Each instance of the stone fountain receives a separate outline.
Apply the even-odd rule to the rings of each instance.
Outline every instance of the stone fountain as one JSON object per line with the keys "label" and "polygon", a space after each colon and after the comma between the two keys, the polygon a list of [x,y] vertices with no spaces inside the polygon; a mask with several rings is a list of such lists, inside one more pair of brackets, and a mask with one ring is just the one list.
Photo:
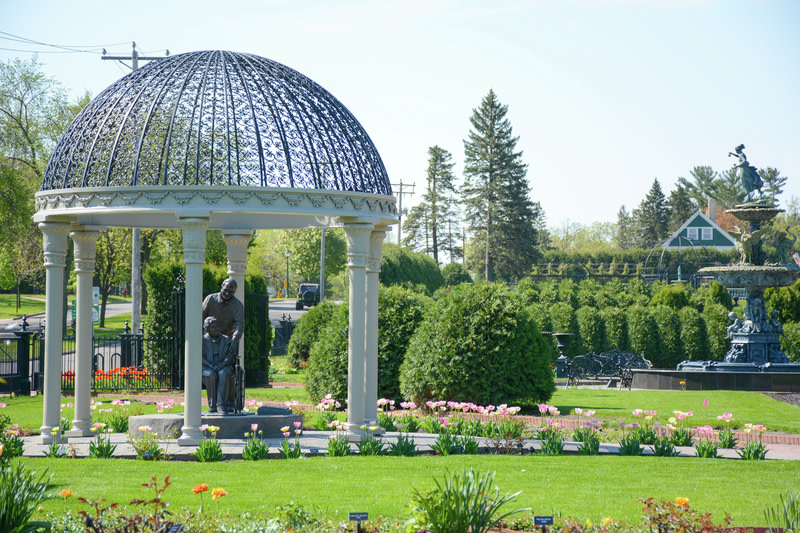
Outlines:
{"label": "stone fountain", "polygon": [[791,364],[782,349],[779,341],[784,329],[775,311],[768,315],[763,294],[767,288],[793,285],[800,275],[800,268],[792,259],[791,252],[796,238],[785,231],[778,231],[772,243],[776,249],[770,258],[763,249],[763,225],[783,211],[770,199],[763,197],[760,192],[761,180],[742,152],[744,146],[740,145],[734,154],[739,158],[738,171],[749,200],[757,189],[759,198],[736,206],[726,211],[747,224],[737,239],[737,248],[740,253],[740,263],[724,266],[702,268],[699,273],[712,275],[722,286],[746,289],[747,300],[743,322],[733,313],[729,313],[732,323],[727,328],[727,334],[731,341],[731,347],[723,362],[685,362],[678,365],[679,370],[751,371],[755,370],[774,372],[800,372],[800,364]]}

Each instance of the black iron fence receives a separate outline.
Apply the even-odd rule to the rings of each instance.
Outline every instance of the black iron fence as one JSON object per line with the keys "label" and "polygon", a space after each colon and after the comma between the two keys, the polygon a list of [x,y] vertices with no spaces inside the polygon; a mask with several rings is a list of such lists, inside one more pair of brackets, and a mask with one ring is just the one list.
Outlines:
{"label": "black iron fence", "polygon": [[[184,362],[175,338],[145,338],[142,334],[124,333],[116,337],[96,336],[92,342],[92,378],[91,387],[93,391],[142,391],[164,389],[182,389],[184,381]],[[0,393],[26,395],[33,391],[43,392],[43,377],[44,333],[43,329],[33,331],[24,328],[18,331],[11,331],[0,334]],[[61,386],[63,391],[73,391],[75,386],[76,352],[74,334],[63,337],[61,369]],[[148,368],[143,365],[143,352],[146,346],[150,353],[157,354],[157,364]]]}

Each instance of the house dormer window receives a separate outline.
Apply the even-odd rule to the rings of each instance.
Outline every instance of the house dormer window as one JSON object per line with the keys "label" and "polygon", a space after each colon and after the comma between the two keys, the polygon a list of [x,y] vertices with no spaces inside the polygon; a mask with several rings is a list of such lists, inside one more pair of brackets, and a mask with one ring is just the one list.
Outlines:
{"label": "house dormer window", "polygon": [[698,228],[694,228],[691,227],[687,228],[687,238],[692,241],[694,241],[698,240]]}

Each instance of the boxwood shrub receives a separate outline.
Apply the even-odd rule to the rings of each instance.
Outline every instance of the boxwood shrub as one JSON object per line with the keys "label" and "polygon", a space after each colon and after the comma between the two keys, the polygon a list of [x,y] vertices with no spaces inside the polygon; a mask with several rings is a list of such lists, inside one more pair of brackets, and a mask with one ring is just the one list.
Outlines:
{"label": "boxwood shrub", "polygon": [[[378,341],[378,396],[400,400],[399,375],[401,366],[410,340],[422,318],[426,308],[431,305],[431,299],[414,291],[398,286],[385,287],[381,286],[379,292]],[[328,393],[344,404],[347,394],[348,364],[348,305],[341,304],[329,314],[329,321],[321,332],[317,341],[311,346],[307,372],[306,388],[311,398],[317,402]]]}
{"label": "boxwood shrub", "polygon": [[400,386],[403,397],[419,403],[432,399],[467,401],[485,405],[531,401],[535,403],[548,401],[555,389],[548,349],[538,325],[527,309],[518,305],[512,293],[505,286],[495,283],[482,283],[475,285],[465,284],[454,287],[446,296],[436,301],[429,309],[412,338],[401,369]]}
{"label": "boxwood shrub", "polygon": [[329,322],[335,310],[338,306],[330,300],[323,300],[322,302],[308,310],[298,321],[291,335],[287,350],[289,361],[295,368],[299,368],[302,363],[308,360],[311,347],[318,338]]}

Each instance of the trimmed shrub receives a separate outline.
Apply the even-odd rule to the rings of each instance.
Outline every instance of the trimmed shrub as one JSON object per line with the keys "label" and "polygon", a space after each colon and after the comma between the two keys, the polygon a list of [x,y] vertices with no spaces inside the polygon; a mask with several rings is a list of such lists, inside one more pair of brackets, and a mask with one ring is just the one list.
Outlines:
{"label": "trimmed shrub", "polygon": [[606,307],[601,313],[606,326],[606,333],[608,346],[610,349],[629,350],[630,346],[627,316],[624,310],[617,307]]}
{"label": "trimmed shrub", "polygon": [[692,307],[684,307],[678,313],[681,326],[680,337],[683,344],[684,353],[683,360],[694,361],[708,360],[709,356],[709,349],[707,329],[706,323],[700,313]]}
{"label": "trimmed shrub", "polygon": [[514,290],[517,295],[517,299],[520,305],[527,307],[535,303],[539,302],[539,286],[534,282],[532,278],[527,277],[520,280]]}
{"label": "trimmed shrub", "polygon": [[576,319],[578,326],[578,331],[581,341],[583,347],[586,352],[592,352],[599,354],[607,350],[608,345],[605,324],[599,311],[593,307],[585,306],[577,310],[576,315]]}
{"label": "trimmed shrub", "polygon": [[800,279],[789,287],[771,288],[765,291],[765,301],[768,311],[777,310],[779,314],[779,319],[782,323],[795,322],[800,322]]}
{"label": "trimmed shrub", "polygon": [[[182,265],[177,263],[161,263],[149,267],[143,271],[144,282],[147,287],[148,296],[147,303],[147,313],[143,318],[142,323],[145,338],[170,338],[176,335],[172,314],[172,292],[177,286],[177,278],[182,272]],[[145,367],[151,374],[170,371],[170,363],[164,356],[157,343],[145,342],[143,346],[143,362]]]}
{"label": "trimmed shrub", "polygon": [[782,349],[787,356],[790,362],[800,363],[800,323],[788,323],[784,325],[784,334],[781,338],[781,345]]}
{"label": "trimmed shrub", "polygon": [[316,341],[311,345],[306,372],[306,389],[312,400],[316,403],[328,394],[343,404],[347,398],[348,354],[348,304],[344,303],[336,306]]}
{"label": "trimmed shrub", "polygon": [[560,302],[550,305],[548,309],[553,332],[566,332],[576,334],[572,337],[566,352],[569,357],[573,357],[584,353],[583,347],[579,333],[579,328],[574,309],[568,302]]}
{"label": "trimmed shrub", "polygon": [[399,285],[412,288],[418,285],[423,285],[428,295],[432,294],[444,284],[444,279],[438,266],[432,258],[426,254],[412,251],[390,243],[384,243],[382,248],[383,254],[379,278],[381,283],[385,285]]}
{"label": "trimmed shrub", "polygon": [[411,340],[401,371],[400,386],[403,397],[419,403],[432,399],[467,401],[483,404],[497,404],[523,401],[546,402],[555,390],[548,349],[536,322],[527,310],[517,305],[512,293],[503,285],[496,283],[483,283],[475,285],[461,285],[453,288],[447,296],[435,302],[429,309]]}
{"label": "trimmed shrub", "polygon": [[659,346],[657,326],[650,309],[644,306],[636,305],[627,310],[628,327],[631,351],[644,357],[652,362],[654,367],[658,368],[657,362],[660,358],[658,351]]}
{"label": "trimmed shrub", "polygon": [[471,283],[473,282],[472,278],[461,263],[451,263],[444,266],[441,272],[445,286],[451,286],[463,283]]}
{"label": "trimmed shrub", "polygon": [[322,332],[330,321],[336,307],[339,307],[330,300],[323,300],[322,302],[308,310],[298,321],[291,335],[287,350],[289,361],[295,368],[299,368],[302,363],[308,360],[311,348],[320,336]]}
{"label": "trimmed shrub", "polygon": [[684,359],[683,352],[683,346],[681,340],[681,325],[678,314],[674,308],[664,305],[660,305],[652,309],[652,313],[658,332],[658,356],[654,359],[650,359],[654,366],[658,368],[675,368],[679,362]]}
{"label": "trimmed shrub", "polygon": [[675,284],[671,285],[666,285],[660,288],[653,296],[650,301],[649,305],[653,307],[661,305],[677,310],[689,305],[689,297],[683,284]]}
{"label": "trimmed shrub", "polygon": [[[379,293],[378,337],[378,381],[377,388],[379,396],[395,399],[400,399],[399,379],[400,367],[404,359],[406,349],[431,300],[423,295],[401,287],[381,287]],[[329,314],[330,320],[319,335],[319,340],[311,346],[308,362],[306,387],[312,399],[317,402],[328,393],[341,402],[345,401],[347,395],[348,355],[348,318],[347,305],[340,305]]]}
{"label": "trimmed shrub", "polygon": [[706,305],[702,314],[705,321],[709,346],[709,359],[718,361],[723,359],[725,355],[730,349],[730,341],[727,337],[726,327],[730,325],[731,321],[728,317],[729,310],[724,306],[720,304],[713,303]]}
{"label": "trimmed shrub", "polygon": [[714,304],[720,304],[730,311],[733,307],[733,301],[726,288],[715,281],[703,285],[693,292],[689,299],[691,303],[698,311],[702,313],[707,305]]}

